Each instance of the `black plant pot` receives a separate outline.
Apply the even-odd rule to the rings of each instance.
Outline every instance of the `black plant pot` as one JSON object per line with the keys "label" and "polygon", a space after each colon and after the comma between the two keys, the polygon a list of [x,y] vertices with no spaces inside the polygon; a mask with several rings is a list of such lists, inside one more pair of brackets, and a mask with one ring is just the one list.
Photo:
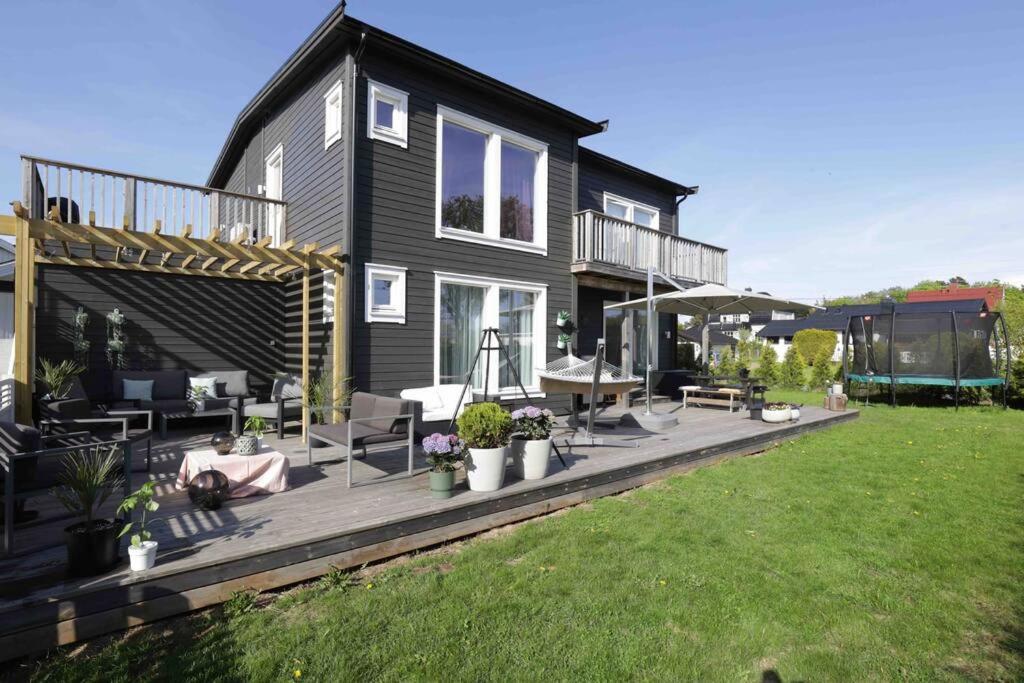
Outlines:
{"label": "black plant pot", "polygon": [[77,577],[92,576],[108,572],[119,563],[118,548],[118,531],[124,523],[120,520],[96,520],[91,529],[87,529],[85,521],[65,528],[64,532],[67,551],[68,574]]}

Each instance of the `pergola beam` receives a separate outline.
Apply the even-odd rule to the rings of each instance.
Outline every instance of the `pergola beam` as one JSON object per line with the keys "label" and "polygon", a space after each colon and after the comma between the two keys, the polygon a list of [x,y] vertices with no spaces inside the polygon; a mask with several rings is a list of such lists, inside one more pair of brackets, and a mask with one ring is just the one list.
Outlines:
{"label": "pergola beam", "polygon": [[282,282],[279,278],[269,275],[261,275],[253,273],[226,272],[216,269],[205,270],[180,266],[149,264],[144,264],[133,262],[96,259],[80,257],[42,256],[36,256],[34,263],[48,265],[99,268],[99,269],[166,274],[173,275],[183,275],[241,280],[273,282]]}

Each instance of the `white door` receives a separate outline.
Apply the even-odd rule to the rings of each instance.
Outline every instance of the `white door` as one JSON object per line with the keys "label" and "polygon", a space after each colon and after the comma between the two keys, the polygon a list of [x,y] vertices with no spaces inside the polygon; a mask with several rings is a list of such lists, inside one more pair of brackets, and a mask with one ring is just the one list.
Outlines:
{"label": "white door", "polygon": [[[266,159],[265,178],[265,198],[279,200],[283,198],[283,145],[278,145]],[[281,206],[271,204],[268,208],[268,219],[267,226],[268,232],[272,239],[271,246],[279,246],[284,240],[284,213]]]}

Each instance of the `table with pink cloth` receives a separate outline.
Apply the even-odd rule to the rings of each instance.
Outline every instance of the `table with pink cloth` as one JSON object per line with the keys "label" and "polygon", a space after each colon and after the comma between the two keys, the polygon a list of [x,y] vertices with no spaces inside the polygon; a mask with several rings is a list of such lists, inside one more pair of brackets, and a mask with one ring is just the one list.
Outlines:
{"label": "table with pink cloth", "polygon": [[220,456],[212,449],[186,451],[176,481],[176,489],[184,489],[196,474],[202,471],[213,469],[224,473],[229,481],[229,497],[235,498],[286,491],[289,487],[288,481],[289,463],[288,457],[264,445],[257,454],[250,456],[232,454]]}

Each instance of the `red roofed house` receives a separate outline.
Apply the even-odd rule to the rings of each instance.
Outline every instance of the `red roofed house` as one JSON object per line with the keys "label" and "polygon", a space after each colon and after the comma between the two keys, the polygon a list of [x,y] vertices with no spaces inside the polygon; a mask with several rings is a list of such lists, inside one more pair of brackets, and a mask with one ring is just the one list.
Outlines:
{"label": "red roofed house", "polygon": [[907,292],[907,302],[935,302],[980,299],[984,299],[988,310],[994,310],[1004,299],[1004,289],[998,286],[988,287],[962,287],[954,282],[947,287],[937,290],[914,290]]}

